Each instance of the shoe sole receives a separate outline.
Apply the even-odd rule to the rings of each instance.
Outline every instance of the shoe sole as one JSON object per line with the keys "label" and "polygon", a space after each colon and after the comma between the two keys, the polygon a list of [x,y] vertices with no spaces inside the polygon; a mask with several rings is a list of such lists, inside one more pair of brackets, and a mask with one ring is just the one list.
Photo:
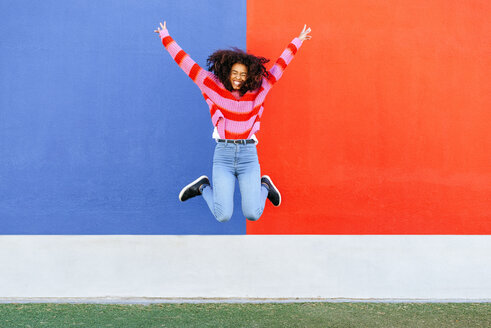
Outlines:
{"label": "shoe sole", "polygon": [[274,184],[271,178],[267,175],[263,175],[262,177],[267,178],[271,184],[278,194],[279,196],[279,201],[278,205],[276,205],[272,204],[276,207],[277,207],[281,205],[281,194],[278,189]]}
{"label": "shoe sole", "polygon": [[182,203],[183,202],[182,197],[186,189],[187,189],[191,186],[196,183],[200,180],[204,178],[210,179],[205,175],[203,175],[201,176],[195,180],[184,187],[179,194],[179,199]]}

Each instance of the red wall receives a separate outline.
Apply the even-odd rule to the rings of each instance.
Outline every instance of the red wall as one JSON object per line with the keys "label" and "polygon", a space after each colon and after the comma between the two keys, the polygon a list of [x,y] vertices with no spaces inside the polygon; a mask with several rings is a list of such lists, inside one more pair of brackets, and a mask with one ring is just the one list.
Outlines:
{"label": "red wall", "polygon": [[270,175],[282,192],[283,202],[279,208],[273,208],[269,203],[261,220],[247,223],[247,234],[491,234],[491,59],[491,1],[360,1],[336,1],[247,0],[247,45],[250,52],[270,58],[273,63],[293,37],[297,36],[306,22],[312,29],[312,40],[305,42],[279,82],[275,86],[266,101],[258,145],[263,173]]}

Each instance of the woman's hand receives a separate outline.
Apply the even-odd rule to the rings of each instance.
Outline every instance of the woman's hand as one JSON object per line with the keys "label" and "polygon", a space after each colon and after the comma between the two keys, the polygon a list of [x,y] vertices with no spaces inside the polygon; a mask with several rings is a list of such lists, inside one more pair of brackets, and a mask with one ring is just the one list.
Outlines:
{"label": "woman's hand", "polygon": [[310,40],[312,37],[309,35],[308,35],[311,31],[310,26],[308,29],[306,25],[307,24],[305,24],[303,29],[298,38],[303,41],[308,40]]}
{"label": "woman's hand", "polygon": [[156,28],[158,29],[153,31],[156,33],[160,33],[160,31],[166,29],[166,23],[165,20],[163,25],[160,21],[160,27]]}

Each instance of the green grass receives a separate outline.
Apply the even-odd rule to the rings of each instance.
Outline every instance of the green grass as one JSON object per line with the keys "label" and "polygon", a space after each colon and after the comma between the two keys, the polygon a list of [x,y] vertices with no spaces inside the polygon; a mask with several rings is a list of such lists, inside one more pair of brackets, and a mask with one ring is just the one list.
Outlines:
{"label": "green grass", "polygon": [[393,304],[381,303],[345,303],[229,304],[167,304],[133,305],[71,304],[0,304],[0,327],[64,327],[219,327],[378,327],[430,327],[461,327],[465,328],[484,327],[491,328],[491,303],[397,303]]}

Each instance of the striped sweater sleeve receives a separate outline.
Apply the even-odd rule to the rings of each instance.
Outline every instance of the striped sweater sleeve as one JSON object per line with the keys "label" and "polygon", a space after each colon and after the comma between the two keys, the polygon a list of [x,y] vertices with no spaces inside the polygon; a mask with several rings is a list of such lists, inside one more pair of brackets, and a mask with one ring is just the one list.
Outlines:
{"label": "striped sweater sleeve", "polygon": [[279,80],[283,74],[283,73],[287,66],[291,61],[298,50],[302,44],[302,40],[298,38],[294,38],[280,56],[273,66],[269,71],[270,75],[267,80],[271,86]]}
{"label": "striped sweater sleeve", "polygon": [[185,52],[182,49],[169,34],[167,29],[163,29],[159,33],[162,43],[171,56],[179,66],[198,86],[203,91],[203,82],[205,78],[208,74],[208,72],[202,68]]}

